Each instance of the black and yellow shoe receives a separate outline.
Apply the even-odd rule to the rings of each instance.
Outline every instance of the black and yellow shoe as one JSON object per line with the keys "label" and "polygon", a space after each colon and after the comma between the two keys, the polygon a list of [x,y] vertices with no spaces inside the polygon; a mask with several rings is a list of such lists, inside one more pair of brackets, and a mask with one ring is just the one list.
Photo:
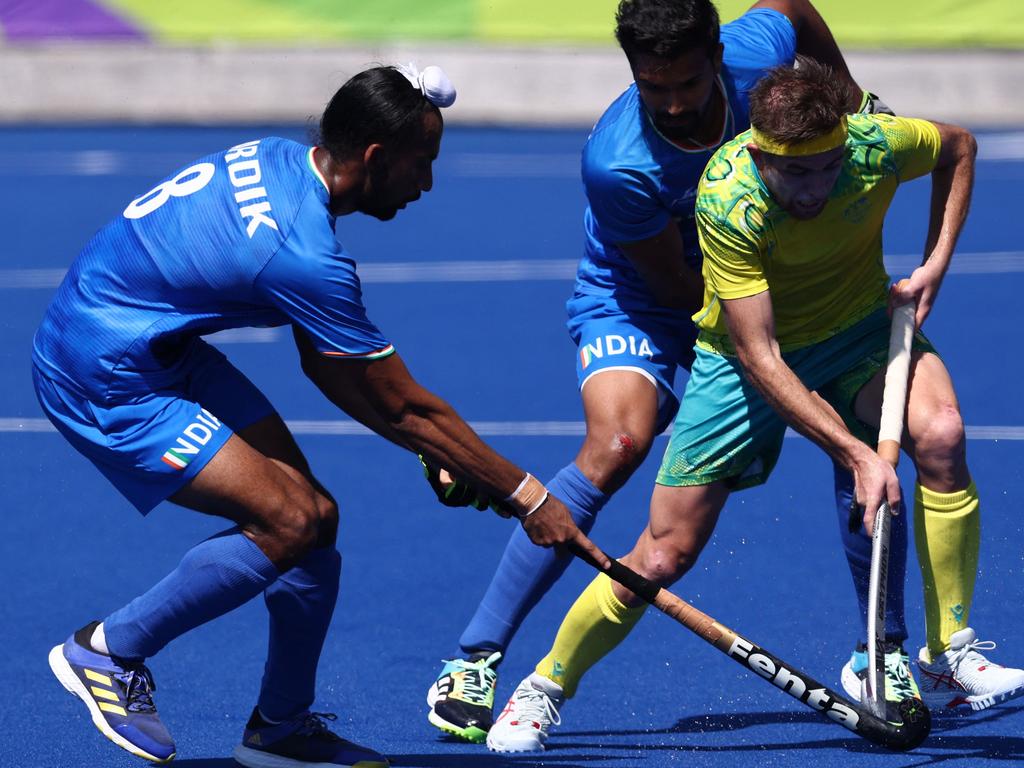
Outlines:
{"label": "black and yellow shoe", "polygon": [[445,732],[473,743],[483,743],[493,722],[492,712],[497,679],[496,666],[502,655],[499,651],[486,654],[477,654],[469,659],[446,659],[444,667],[427,694],[427,703],[432,708],[427,718],[431,724]]}

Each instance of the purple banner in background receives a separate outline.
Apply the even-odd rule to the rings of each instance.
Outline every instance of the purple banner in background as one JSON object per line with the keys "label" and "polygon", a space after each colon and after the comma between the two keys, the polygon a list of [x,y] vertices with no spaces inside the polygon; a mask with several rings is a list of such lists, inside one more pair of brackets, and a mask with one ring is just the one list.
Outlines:
{"label": "purple banner in background", "polygon": [[91,0],[0,0],[0,27],[5,38],[12,41],[35,41],[59,39],[80,39],[91,40],[108,39],[131,40],[145,39],[146,35],[141,29],[103,6]]}

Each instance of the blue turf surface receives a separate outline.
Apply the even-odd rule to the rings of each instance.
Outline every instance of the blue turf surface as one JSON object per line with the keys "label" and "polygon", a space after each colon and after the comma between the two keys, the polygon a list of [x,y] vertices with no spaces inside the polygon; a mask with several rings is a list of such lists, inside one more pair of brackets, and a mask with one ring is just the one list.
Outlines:
{"label": "blue turf surface", "polygon": [[[313,467],[342,504],[343,589],[321,667],[320,708],[338,712],[340,731],[390,754],[396,766],[500,768],[506,766],[786,766],[808,761],[870,766],[1005,765],[1024,759],[1021,702],[938,724],[930,741],[912,756],[883,753],[807,711],[653,611],[624,645],[589,675],[544,754],[508,758],[440,738],[425,718],[424,694],[483,590],[511,524],[491,515],[436,506],[414,459],[376,437],[309,434],[308,427],[297,436]],[[47,650],[89,619],[105,615],[167,573],[191,544],[225,525],[165,504],[144,521],[60,436],[40,429],[28,371],[30,338],[53,289],[26,287],[24,274],[63,268],[95,230],[165,173],[201,154],[271,132],[262,128],[23,128],[0,129],[0,220],[7,242],[0,258],[0,444],[3,517],[0,556],[6,588],[0,595],[3,634],[0,766],[116,766],[140,763],[97,735],[79,704],[63,692],[45,665]],[[987,272],[950,275],[927,329],[952,369],[969,427],[971,465],[983,497],[983,548],[972,624],[1000,646],[993,658],[1024,665],[1022,524],[1017,511],[1024,443],[1016,301],[1024,288],[1023,257],[1010,216],[1024,178],[1024,162],[980,162],[974,207],[959,251],[975,254],[1010,253]],[[702,609],[828,684],[838,686],[838,673],[859,633],[853,595],[836,533],[828,461],[807,441],[793,439],[768,485],[734,496],[703,559],[675,590]],[[579,422],[582,418],[574,381],[572,348],[563,326],[569,279],[481,282],[402,279],[367,282],[369,314],[392,339],[416,376],[476,422]],[[451,129],[435,171],[435,190],[389,225],[351,216],[341,220],[339,236],[361,263],[576,260],[580,250],[582,195],[575,167],[584,132]],[[256,694],[266,639],[262,604],[257,601],[173,643],[152,662],[162,715],[178,741],[180,766],[225,768]],[[269,394],[287,420],[342,420],[302,378],[286,332],[225,340],[223,350]],[[591,574],[576,563],[524,625],[501,672],[500,701],[548,648],[557,622]],[[602,515],[593,537],[614,555],[624,552],[640,530],[663,440],[642,469]],[[572,458],[580,440],[574,436],[515,436],[499,424],[493,445],[544,479]],[[901,191],[889,217],[887,253],[919,253],[925,227],[928,185],[917,181]],[[908,611],[914,648],[922,642],[919,577],[911,554]]]}

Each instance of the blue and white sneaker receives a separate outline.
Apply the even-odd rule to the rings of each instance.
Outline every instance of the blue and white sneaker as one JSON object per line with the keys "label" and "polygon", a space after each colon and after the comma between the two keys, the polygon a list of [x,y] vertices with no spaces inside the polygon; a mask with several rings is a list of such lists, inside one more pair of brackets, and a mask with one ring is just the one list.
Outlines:
{"label": "blue and white sneaker", "polygon": [[164,763],[174,759],[176,752],[174,742],[159,718],[151,695],[156,689],[151,673],[141,662],[133,662],[96,652],[89,643],[98,622],[92,622],[75,633],[62,644],[53,648],[49,655],[49,664],[56,677],[67,690],[82,700],[88,708],[93,722],[101,733],[117,745],[135,755],[157,763]]}
{"label": "blue and white sneaker", "polygon": [[269,725],[255,708],[243,734],[243,742],[234,749],[234,760],[248,768],[388,768],[390,763],[384,756],[369,748],[352,743],[331,732],[324,721],[336,721],[336,714],[304,712],[280,723]]}

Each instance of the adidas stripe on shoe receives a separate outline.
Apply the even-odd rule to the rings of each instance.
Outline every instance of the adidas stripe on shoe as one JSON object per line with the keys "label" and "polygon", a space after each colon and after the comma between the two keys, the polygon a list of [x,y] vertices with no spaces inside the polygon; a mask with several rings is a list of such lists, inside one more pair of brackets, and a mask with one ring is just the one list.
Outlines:
{"label": "adidas stripe on shoe", "polygon": [[93,622],[75,633],[62,644],[53,648],[49,655],[49,664],[55,676],[67,690],[85,703],[94,724],[103,735],[120,747],[135,755],[157,763],[173,760],[176,751],[174,743],[158,716],[152,695],[156,688],[151,673],[141,662],[133,662],[99,653],[91,648],[90,639],[99,622]]}

